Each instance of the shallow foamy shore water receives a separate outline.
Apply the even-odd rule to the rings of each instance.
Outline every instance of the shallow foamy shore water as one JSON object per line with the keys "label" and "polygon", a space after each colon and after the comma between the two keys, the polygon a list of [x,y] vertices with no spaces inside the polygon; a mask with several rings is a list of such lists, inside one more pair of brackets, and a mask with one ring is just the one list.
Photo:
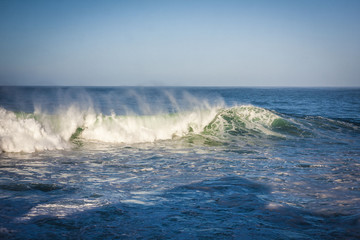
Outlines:
{"label": "shallow foamy shore water", "polygon": [[[339,89],[291,89],[173,88],[166,89],[134,88],[45,89],[1,89],[2,93],[16,92],[17,94],[1,95],[1,112],[0,199],[0,236],[9,239],[137,239],[307,239],[357,239],[360,235],[360,183],[359,111],[359,91]],[[44,104],[36,106],[40,97],[48,100]]]}

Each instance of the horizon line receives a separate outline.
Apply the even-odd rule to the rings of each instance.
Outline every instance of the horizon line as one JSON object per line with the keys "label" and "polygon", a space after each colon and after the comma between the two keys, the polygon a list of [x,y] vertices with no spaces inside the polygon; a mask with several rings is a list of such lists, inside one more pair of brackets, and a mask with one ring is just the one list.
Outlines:
{"label": "horizon line", "polygon": [[322,85],[316,86],[265,86],[267,85],[262,86],[258,86],[254,85],[255,86],[245,85],[244,86],[238,85],[212,85],[214,86],[208,85],[153,85],[35,85],[37,84],[31,85],[6,85],[8,84],[2,85],[0,83],[0,87],[72,87],[101,88],[133,88],[137,87],[150,88],[171,88],[169,87],[178,88],[360,88],[360,86],[320,86]]}

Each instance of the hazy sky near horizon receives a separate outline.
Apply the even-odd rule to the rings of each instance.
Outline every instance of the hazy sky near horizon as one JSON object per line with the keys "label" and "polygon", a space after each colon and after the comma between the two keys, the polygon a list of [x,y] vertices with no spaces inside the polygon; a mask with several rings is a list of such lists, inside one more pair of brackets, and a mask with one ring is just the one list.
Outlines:
{"label": "hazy sky near horizon", "polygon": [[137,1],[93,1],[65,0],[61,1],[43,0],[24,1],[14,0],[0,0],[0,85],[82,85],[135,86],[140,85],[233,86],[360,86],[360,0],[308,0],[298,1],[276,0],[272,1],[258,0],[231,1],[227,0]]}

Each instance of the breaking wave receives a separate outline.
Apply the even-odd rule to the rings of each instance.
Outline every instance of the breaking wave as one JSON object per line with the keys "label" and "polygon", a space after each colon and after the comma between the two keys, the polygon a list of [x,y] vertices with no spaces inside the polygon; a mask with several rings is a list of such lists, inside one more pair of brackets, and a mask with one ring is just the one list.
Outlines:
{"label": "breaking wave", "polygon": [[135,143],[154,142],[160,140],[167,140],[176,139],[191,135],[209,136],[221,139],[241,137],[262,137],[269,136],[273,137],[304,136],[306,132],[303,126],[290,118],[270,110],[250,105],[243,105],[226,108],[218,107],[211,107],[189,111],[151,115],[118,115],[114,114],[106,115],[97,113],[91,109],[84,111],[74,107],[70,107],[55,114],[46,114],[36,111],[30,114],[21,112],[16,113],[0,107],[0,151],[5,152],[30,152],[71,148],[75,141],[95,141],[111,143],[123,143],[130,144]]}

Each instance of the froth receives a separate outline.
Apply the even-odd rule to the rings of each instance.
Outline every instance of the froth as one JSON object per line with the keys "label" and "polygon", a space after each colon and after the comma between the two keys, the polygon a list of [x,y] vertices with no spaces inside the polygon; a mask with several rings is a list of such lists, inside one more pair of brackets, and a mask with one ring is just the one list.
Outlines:
{"label": "froth", "polygon": [[18,117],[12,112],[6,110],[0,107],[0,147],[1,151],[10,152],[30,152],[46,150],[63,149],[67,146],[67,142],[60,136],[54,133],[48,128],[35,119],[25,115]]}
{"label": "froth", "polygon": [[260,134],[280,136],[282,135],[272,130],[272,126],[275,120],[282,119],[277,114],[262,108],[251,106],[238,106],[227,108],[204,106],[192,110],[150,115],[118,115],[114,113],[110,115],[104,115],[91,109],[82,110],[74,105],[67,108],[60,109],[54,114],[45,114],[38,110],[31,114],[19,113],[19,114],[0,108],[0,151],[5,152],[29,152],[70,148],[73,140],[77,139],[81,141],[95,141],[113,143],[124,143],[128,144],[158,141],[184,137],[190,133],[225,137],[231,135],[236,136],[255,135]]}
{"label": "froth", "polygon": [[166,140],[184,136],[190,132],[196,133],[200,133],[207,124],[214,118],[217,113],[217,108],[201,109],[170,114],[144,115],[117,115],[113,114],[109,115],[97,114],[93,110],[89,109],[85,111],[73,106],[66,109],[60,110],[55,114],[46,114],[42,113],[38,110],[33,114],[27,114],[23,113],[19,114],[0,108],[0,148],[2,152],[31,152],[47,150],[64,149],[72,146],[71,139],[75,137],[85,141],[94,141],[114,143],[130,143],[153,142],[159,140]]}
{"label": "froth", "polygon": [[190,132],[200,133],[207,124],[213,119],[216,114],[216,108],[206,110],[201,110],[172,114],[166,114],[143,116],[118,116],[114,115],[108,116],[99,115],[94,117],[88,117],[85,122],[84,129],[81,135],[82,138],[90,140],[95,140],[104,142],[123,143],[130,143],[153,142],[157,140],[165,140],[184,136]]}

